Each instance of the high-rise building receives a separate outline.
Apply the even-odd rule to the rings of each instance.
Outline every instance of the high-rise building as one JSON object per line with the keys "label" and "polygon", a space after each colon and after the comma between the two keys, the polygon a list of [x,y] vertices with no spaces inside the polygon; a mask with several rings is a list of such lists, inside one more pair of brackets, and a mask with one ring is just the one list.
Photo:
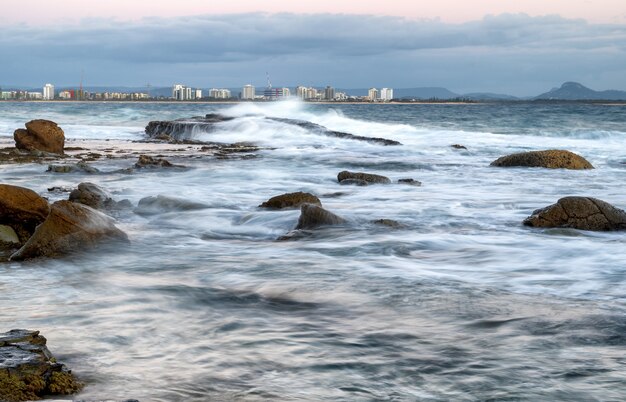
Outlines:
{"label": "high-rise building", "polygon": [[202,90],[200,89],[196,89],[194,94],[194,98],[197,99],[201,99],[202,97]]}
{"label": "high-rise building", "polygon": [[284,88],[281,88],[282,93],[282,97],[285,98],[290,97],[291,95],[290,89],[286,87],[282,87]]}
{"label": "high-rise building", "polygon": [[315,99],[319,96],[318,95],[317,89],[313,88],[314,87],[309,87],[307,90],[306,99]]}
{"label": "high-rise building", "polygon": [[300,99],[306,99],[307,97],[307,88],[303,86],[297,86],[295,90],[296,94],[296,96]]}
{"label": "high-rise building", "polygon": [[382,88],[380,91],[380,99],[384,101],[389,101],[393,99],[393,89],[391,88]]}
{"label": "high-rise building", "polygon": [[256,95],[255,91],[255,87],[249,84],[248,84],[243,87],[242,95],[242,99],[254,99]]}
{"label": "high-rise building", "polygon": [[227,99],[231,98],[231,91],[227,89],[217,89],[213,88],[209,90],[209,98],[218,99]]}
{"label": "high-rise building", "polygon": [[46,100],[53,100],[55,96],[54,85],[47,83],[49,84],[45,84],[43,88],[43,99]]}
{"label": "high-rise building", "polygon": [[329,86],[328,85],[325,89],[324,94],[324,99],[327,100],[333,100],[335,97],[335,90],[333,87]]}
{"label": "high-rise building", "polygon": [[370,101],[374,101],[378,99],[379,97],[379,93],[377,89],[375,88],[370,88],[368,92],[368,98]]}

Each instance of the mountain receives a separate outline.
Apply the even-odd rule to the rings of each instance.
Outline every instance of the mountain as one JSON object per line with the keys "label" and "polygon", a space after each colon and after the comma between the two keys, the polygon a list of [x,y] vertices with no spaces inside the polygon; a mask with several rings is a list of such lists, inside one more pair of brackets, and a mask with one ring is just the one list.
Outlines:
{"label": "mountain", "polygon": [[555,88],[534,98],[536,100],[626,100],[626,91],[611,90],[599,91],[593,90],[575,82],[566,82],[559,88]]}
{"label": "mountain", "polygon": [[487,100],[494,100],[511,101],[520,100],[522,99],[511,95],[485,92],[486,93],[471,93],[463,94],[462,97],[467,99],[480,101]]}
{"label": "mountain", "polygon": [[419,87],[417,88],[404,88],[394,89],[394,98],[405,99],[451,99],[461,97],[460,95],[442,87]]}

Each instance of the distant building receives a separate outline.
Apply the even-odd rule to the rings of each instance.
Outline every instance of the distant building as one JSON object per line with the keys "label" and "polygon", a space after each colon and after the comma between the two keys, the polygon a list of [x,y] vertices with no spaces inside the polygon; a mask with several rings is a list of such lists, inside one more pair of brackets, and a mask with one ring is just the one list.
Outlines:
{"label": "distant building", "polygon": [[384,101],[390,101],[392,98],[393,100],[393,89],[389,88],[382,88],[380,91],[380,99]]}
{"label": "distant building", "polygon": [[368,98],[370,101],[374,101],[378,99],[379,97],[379,93],[377,89],[375,88],[370,88],[368,91]]}
{"label": "distant building", "polygon": [[307,88],[303,86],[297,86],[295,89],[296,95],[299,99],[303,99],[303,100],[307,98]]}
{"label": "distant building", "polygon": [[196,89],[194,92],[194,98],[197,99],[201,99],[202,97],[202,90],[200,89]]}
{"label": "distant building", "polygon": [[68,100],[73,98],[73,91],[65,90],[60,92],[59,93],[59,98]]}
{"label": "distant building", "polygon": [[192,90],[192,88],[181,84],[175,84],[172,89],[172,98],[179,101],[183,101],[195,99],[195,91]]}
{"label": "distant building", "polygon": [[244,99],[255,99],[256,94],[255,89],[255,87],[249,84],[248,84],[243,87],[242,95],[241,98]]}
{"label": "distant building", "polygon": [[312,87],[309,87],[307,90],[306,98],[304,99],[317,99],[318,95],[318,90]]}
{"label": "distant building", "polygon": [[282,97],[285,98],[290,97],[291,95],[290,89],[286,87],[282,87],[284,88],[281,88],[282,92]]}
{"label": "distant building", "polygon": [[28,92],[26,98],[32,100],[42,100],[43,98],[43,93],[41,92]]}
{"label": "distant building", "polygon": [[335,97],[335,90],[333,87],[329,86],[328,85],[325,89],[324,94],[324,99],[327,100],[333,100]]}
{"label": "distant building", "polygon": [[46,100],[52,100],[55,98],[55,94],[54,85],[48,83],[44,85],[43,90],[43,99]]}
{"label": "distant building", "polygon": [[231,91],[227,89],[217,89],[213,88],[209,90],[209,98],[218,99],[230,99],[231,97]]}

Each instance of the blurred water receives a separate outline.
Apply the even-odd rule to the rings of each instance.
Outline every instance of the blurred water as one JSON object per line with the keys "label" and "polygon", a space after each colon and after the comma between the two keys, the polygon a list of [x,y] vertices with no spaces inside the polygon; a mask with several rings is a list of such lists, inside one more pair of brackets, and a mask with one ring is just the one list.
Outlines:
{"label": "blurred water", "polygon": [[[45,190],[52,185],[72,187],[87,179],[136,204],[143,197],[160,194],[183,197],[209,205],[208,209],[143,217],[131,213],[120,215],[118,226],[129,234],[133,245],[124,249],[59,259],[0,265],[0,329],[37,328],[49,339],[50,349],[88,383],[78,399],[205,400],[626,400],[626,269],[626,238],[623,233],[594,233],[572,230],[539,230],[521,226],[521,221],[533,211],[567,195],[591,195],[621,207],[626,206],[624,138],[626,134],[626,114],[621,106],[570,104],[429,105],[308,105],[289,103],[227,105],[110,103],[4,103],[0,103],[0,136],[9,136],[31,118],[50,118],[63,127],[68,138],[127,140],[142,139],[146,122],[221,112],[238,118],[209,133],[195,132],[195,139],[210,141],[249,141],[273,148],[250,160],[188,160],[191,170],[124,175],[113,173],[86,177],[76,174],[50,176],[43,165],[0,166],[0,182],[26,186],[53,199],[60,197]],[[304,190],[318,194],[326,208],[349,220],[350,225],[326,229],[309,238],[285,242],[274,241],[294,227],[300,211],[263,211],[255,207],[273,195]],[[490,161],[518,150],[564,148],[584,155],[597,169],[590,171],[490,168]],[[405,144],[393,148],[312,134],[300,128],[266,120],[263,116],[303,119],[352,134],[390,138]],[[382,174],[394,180],[411,177],[424,183],[421,187],[398,185],[359,187],[338,186],[335,174],[346,169]],[[378,227],[368,221],[380,218],[396,219],[405,225],[401,230]],[[107,172],[108,160],[93,163]],[[452,149],[454,142],[466,145],[467,150]]]}

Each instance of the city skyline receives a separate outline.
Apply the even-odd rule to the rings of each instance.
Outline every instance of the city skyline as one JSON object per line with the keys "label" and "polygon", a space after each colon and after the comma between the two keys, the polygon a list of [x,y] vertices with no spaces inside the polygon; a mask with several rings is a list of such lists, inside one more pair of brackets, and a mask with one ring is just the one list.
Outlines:
{"label": "city skyline", "polygon": [[[480,0],[469,5],[461,3],[445,12],[439,5],[459,3],[446,0],[436,3],[391,1],[385,11],[375,2],[342,2],[313,4],[273,2],[261,6],[245,1],[209,8],[203,2],[188,0],[174,5],[157,0],[146,7],[112,1],[87,8],[74,1],[60,0],[53,11],[47,3],[27,0],[14,4],[0,19],[3,24],[0,42],[4,57],[0,67],[0,85],[27,86],[50,80],[65,85],[75,85],[83,78],[84,85],[168,86],[176,76],[205,89],[213,86],[238,87],[243,81],[262,86],[266,70],[283,86],[319,86],[329,82],[345,88],[388,87],[446,87],[460,93],[490,92],[529,96],[565,81],[581,82],[598,89],[626,89],[626,16],[626,1],[601,0],[595,2],[555,0],[546,6],[532,0],[520,2]],[[45,22],[38,15],[47,12]]]}

